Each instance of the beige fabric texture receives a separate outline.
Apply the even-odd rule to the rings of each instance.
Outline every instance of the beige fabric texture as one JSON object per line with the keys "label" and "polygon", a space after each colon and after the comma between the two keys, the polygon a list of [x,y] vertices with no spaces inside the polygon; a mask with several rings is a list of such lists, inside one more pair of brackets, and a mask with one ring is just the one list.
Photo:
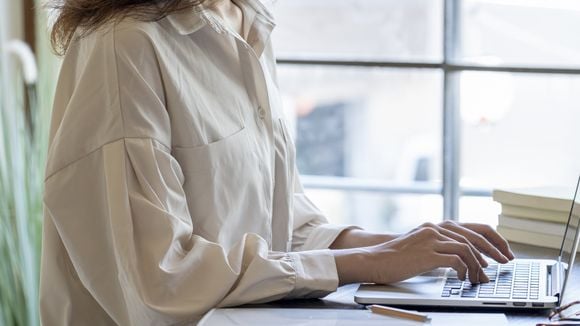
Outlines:
{"label": "beige fabric texture", "polygon": [[328,247],[346,226],[331,225],[304,193],[295,166],[295,148],[282,111],[270,38],[274,24],[271,12],[256,0],[237,0],[244,13],[244,35],[235,34],[208,10],[183,11],[154,22],[140,22],[128,18],[73,41],[64,58],[58,84],[52,117],[44,199],[45,209],[40,297],[42,325],[194,325],[210,308],[262,302],[286,298],[321,297],[337,288],[338,280],[335,262]]}

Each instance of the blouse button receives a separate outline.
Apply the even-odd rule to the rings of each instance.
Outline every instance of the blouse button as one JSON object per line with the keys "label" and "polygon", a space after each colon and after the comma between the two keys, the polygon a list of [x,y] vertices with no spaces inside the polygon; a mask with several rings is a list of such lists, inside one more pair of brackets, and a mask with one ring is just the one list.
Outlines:
{"label": "blouse button", "polygon": [[263,120],[265,118],[266,114],[265,110],[260,106],[258,108],[258,112],[259,118]]}

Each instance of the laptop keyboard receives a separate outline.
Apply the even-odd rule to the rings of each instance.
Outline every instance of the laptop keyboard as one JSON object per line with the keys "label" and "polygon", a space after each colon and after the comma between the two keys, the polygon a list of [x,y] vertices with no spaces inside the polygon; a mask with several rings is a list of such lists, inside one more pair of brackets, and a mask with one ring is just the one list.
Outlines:
{"label": "laptop keyboard", "polygon": [[533,300],[539,298],[540,266],[539,262],[520,262],[516,263],[510,262],[505,264],[490,263],[484,270],[490,281],[489,283],[473,284],[468,281],[462,281],[457,278],[448,278],[442,292],[442,297],[486,298],[511,299],[529,299]]}

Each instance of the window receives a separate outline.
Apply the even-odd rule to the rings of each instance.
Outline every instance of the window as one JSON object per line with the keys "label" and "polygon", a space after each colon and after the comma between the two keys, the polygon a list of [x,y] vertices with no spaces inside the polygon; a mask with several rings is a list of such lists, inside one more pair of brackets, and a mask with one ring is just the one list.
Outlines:
{"label": "window", "polygon": [[279,63],[279,79],[285,105],[296,132],[297,162],[309,195],[335,223],[355,223],[374,230],[404,230],[424,221],[438,222],[444,218],[474,220],[495,225],[499,208],[490,198],[492,188],[503,186],[515,187],[539,184],[570,184],[575,182],[580,164],[580,146],[576,126],[580,120],[580,40],[574,33],[580,26],[580,5],[574,0],[277,0],[275,7],[277,24],[273,40]]}

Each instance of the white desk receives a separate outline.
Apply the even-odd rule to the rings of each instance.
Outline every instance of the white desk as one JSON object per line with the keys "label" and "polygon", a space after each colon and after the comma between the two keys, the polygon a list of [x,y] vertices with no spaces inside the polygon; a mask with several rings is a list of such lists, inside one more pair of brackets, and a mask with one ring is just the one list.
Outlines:
{"label": "white desk", "polygon": [[243,326],[247,325],[260,326],[282,325],[287,326],[373,326],[448,326],[485,325],[502,326],[507,325],[507,320],[504,314],[474,313],[445,313],[439,312],[429,313],[430,320],[426,323],[375,314],[368,310],[350,309],[312,309],[298,308],[294,309],[280,308],[228,308],[224,309],[215,309],[209,312],[199,324],[199,326]]}
{"label": "white desk", "polygon": [[[341,287],[335,292],[320,300],[305,300],[279,301],[266,304],[241,306],[244,308],[265,308],[288,309],[289,313],[303,313],[303,309],[324,309],[357,310],[361,311],[366,310],[363,306],[354,302],[354,294],[359,285],[354,284]],[[534,325],[539,322],[543,322],[547,321],[548,310],[536,311],[506,311],[496,310],[495,313],[500,312],[506,315],[510,325]],[[512,247],[518,258],[546,258],[553,259],[558,255],[556,250],[534,247],[525,245],[513,244]],[[569,284],[566,295],[566,302],[573,298],[580,298],[580,260],[576,260],[574,274]],[[464,310],[454,310],[428,309],[418,309],[427,312],[451,312],[459,314],[467,312]],[[338,319],[331,325],[351,325],[343,323]],[[341,316],[348,316],[348,314],[340,313],[336,313],[337,318]],[[484,311],[469,310],[470,313],[480,313]],[[472,325],[480,324],[482,323],[468,323]],[[283,322],[284,318],[280,318],[280,322]],[[484,312],[491,312],[488,309]],[[321,326],[326,324],[322,322]],[[490,325],[482,320],[485,324]],[[275,324],[275,320],[271,324]]]}

